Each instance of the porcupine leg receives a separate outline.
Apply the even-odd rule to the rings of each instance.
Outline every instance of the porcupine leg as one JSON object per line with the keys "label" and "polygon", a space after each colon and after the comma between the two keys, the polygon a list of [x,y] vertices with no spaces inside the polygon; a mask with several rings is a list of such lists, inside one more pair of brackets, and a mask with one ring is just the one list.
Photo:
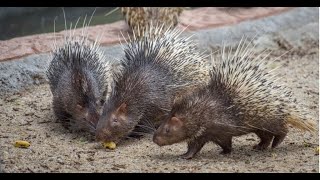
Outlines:
{"label": "porcupine leg", "polygon": [[70,125],[71,122],[70,121],[71,116],[67,113],[63,111],[60,111],[59,115],[57,117],[59,121],[61,121],[62,126],[67,129],[70,129],[71,126]]}
{"label": "porcupine leg", "polygon": [[129,133],[128,137],[139,139],[140,138],[143,136],[143,132],[142,128],[141,128],[137,126],[136,126],[133,131]]}
{"label": "porcupine leg", "polygon": [[200,137],[197,138],[189,142],[188,143],[188,149],[186,153],[181,155],[180,157],[184,159],[190,159],[192,158],[200,151],[207,141],[207,140],[204,139],[206,138]]}
{"label": "porcupine leg", "polygon": [[260,130],[259,130],[255,132],[261,140],[259,144],[256,145],[252,148],[259,150],[265,150],[270,144],[273,138],[273,134],[272,134],[269,132],[264,131]]}
{"label": "porcupine leg", "polygon": [[220,146],[220,147],[224,150],[219,153],[221,154],[230,154],[232,149],[232,137],[218,137],[213,140],[213,141]]}
{"label": "porcupine leg", "polygon": [[286,136],[286,134],[281,134],[283,135],[278,135],[274,137],[274,139],[272,143],[272,148],[274,148],[278,146],[284,139]]}
{"label": "porcupine leg", "polygon": [[53,102],[53,107],[54,113],[57,119],[62,122],[63,123],[61,123],[64,128],[69,129],[70,127],[70,121],[71,115],[65,111],[60,108],[59,107],[58,103]]}
{"label": "porcupine leg", "polygon": [[283,129],[282,127],[281,133],[276,135],[275,136],[272,143],[272,148],[275,148],[276,147],[283,141],[287,134],[288,130],[285,126]]}

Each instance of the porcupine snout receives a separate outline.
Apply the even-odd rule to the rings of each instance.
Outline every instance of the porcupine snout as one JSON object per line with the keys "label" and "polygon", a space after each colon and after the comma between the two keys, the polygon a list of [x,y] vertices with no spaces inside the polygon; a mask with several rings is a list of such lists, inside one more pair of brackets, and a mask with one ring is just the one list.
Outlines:
{"label": "porcupine snout", "polygon": [[104,130],[100,131],[102,130],[97,130],[95,134],[96,137],[96,141],[101,142],[103,142],[107,140],[108,139],[110,139],[111,135],[112,135],[110,131]]}
{"label": "porcupine snout", "polygon": [[153,142],[160,146],[164,146],[165,145],[164,140],[164,139],[158,136],[153,136]]}

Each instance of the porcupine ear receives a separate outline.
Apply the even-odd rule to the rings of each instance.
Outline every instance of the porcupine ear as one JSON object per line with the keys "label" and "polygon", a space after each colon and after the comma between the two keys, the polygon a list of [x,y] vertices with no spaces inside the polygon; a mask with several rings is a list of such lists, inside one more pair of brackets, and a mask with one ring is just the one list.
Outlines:
{"label": "porcupine ear", "polygon": [[181,127],[183,123],[181,119],[175,116],[173,116],[170,121],[171,125],[173,125],[173,127]]}
{"label": "porcupine ear", "polygon": [[126,103],[122,103],[118,109],[117,110],[118,113],[121,114],[126,115],[127,113],[127,107]]}

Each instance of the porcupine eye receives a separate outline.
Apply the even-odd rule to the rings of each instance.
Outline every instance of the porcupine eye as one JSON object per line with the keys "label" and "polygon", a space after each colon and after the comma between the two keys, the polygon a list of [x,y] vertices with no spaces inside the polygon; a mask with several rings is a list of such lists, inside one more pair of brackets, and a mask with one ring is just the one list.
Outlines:
{"label": "porcupine eye", "polygon": [[117,118],[113,118],[111,124],[112,127],[115,128],[119,126],[119,123]]}
{"label": "porcupine eye", "polygon": [[167,128],[169,127],[165,128],[165,133],[169,133],[169,128]]}

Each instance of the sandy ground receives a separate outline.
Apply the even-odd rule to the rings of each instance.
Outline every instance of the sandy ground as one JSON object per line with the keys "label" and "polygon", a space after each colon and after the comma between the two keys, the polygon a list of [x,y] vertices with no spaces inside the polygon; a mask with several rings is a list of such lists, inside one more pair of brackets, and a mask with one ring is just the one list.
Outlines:
{"label": "sandy ground", "polygon": [[[47,84],[32,87],[22,92],[7,96],[0,99],[0,129],[1,169],[5,172],[319,172],[319,156],[315,149],[319,146],[318,131],[315,136],[308,133],[302,133],[292,128],[283,143],[276,149],[269,149],[262,152],[251,149],[259,141],[254,134],[233,138],[233,152],[229,155],[219,155],[220,149],[217,145],[208,143],[194,159],[190,160],[181,159],[177,156],[186,151],[186,144],[182,143],[160,148],[151,141],[151,135],[138,139],[132,139],[126,140],[119,144],[116,150],[104,150],[89,134],[76,134],[64,129],[56,120],[51,109],[51,100],[52,96]],[[318,121],[319,78],[319,52],[316,46],[303,53],[292,52],[283,56],[276,64],[282,64],[280,71],[284,81],[292,88],[299,102],[306,104],[311,116]],[[17,140],[28,140],[31,144],[30,148],[26,149],[17,148],[12,145]],[[271,58],[271,59],[284,52],[278,51]]]}

